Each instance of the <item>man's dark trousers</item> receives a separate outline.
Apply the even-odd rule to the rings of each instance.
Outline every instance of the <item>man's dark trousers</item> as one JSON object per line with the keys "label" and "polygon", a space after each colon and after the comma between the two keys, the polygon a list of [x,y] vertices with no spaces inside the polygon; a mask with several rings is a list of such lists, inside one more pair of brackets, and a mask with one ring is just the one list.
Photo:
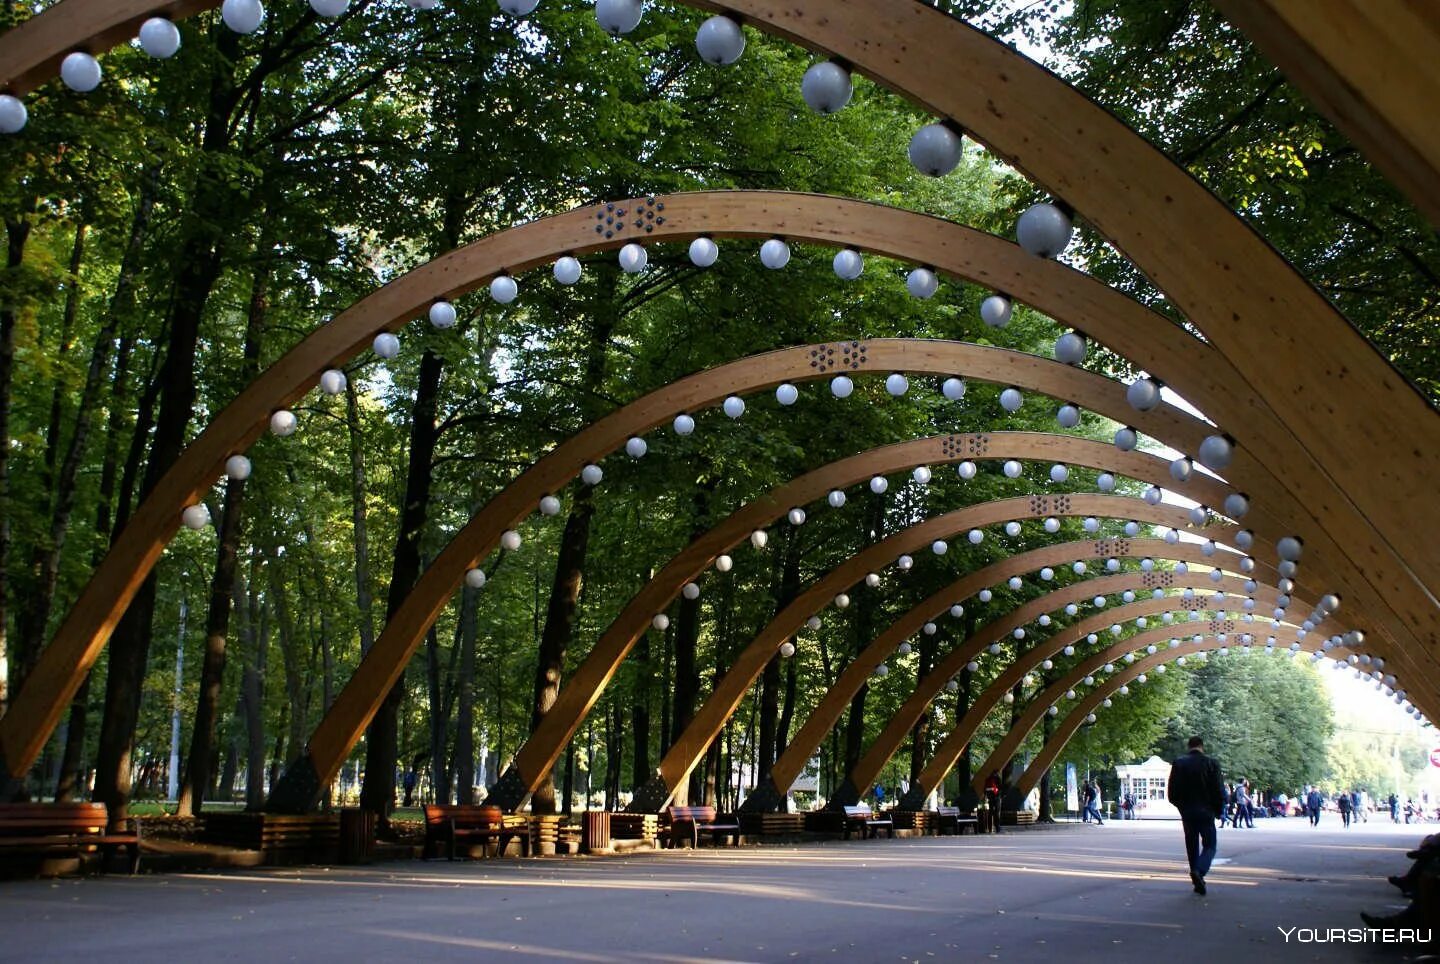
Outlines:
{"label": "man's dark trousers", "polygon": [[1209,809],[1201,807],[1182,811],[1181,816],[1187,856],[1191,873],[1202,878],[1208,873],[1217,849],[1217,832],[1214,814]]}

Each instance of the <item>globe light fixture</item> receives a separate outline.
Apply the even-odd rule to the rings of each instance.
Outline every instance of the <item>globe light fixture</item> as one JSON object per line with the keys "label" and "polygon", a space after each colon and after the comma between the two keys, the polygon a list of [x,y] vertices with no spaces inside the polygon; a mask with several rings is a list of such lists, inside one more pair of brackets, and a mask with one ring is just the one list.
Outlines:
{"label": "globe light fixture", "polygon": [[978,545],[982,543],[984,539],[984,534],[983,530],[977,529],[970,529],[967,535],[968,541],[973,545]]}
{"label": "globe light fixture", "polygon": [[596,485],[603,479],[603,471],[598,465],[588,464],[581,470],[581,478],[584,483],[591,486]]}
{"label": "globe light fixture", "polygon": [[823,61],[812,65],[803,76],[801,87],[802,98],[814,112],[824,115],[836,113],[847,105],[853,95],[853,85],[849,71],[833,61]]}
{"label": "globe light fixture", "polygon": [[140,46],[147,55],[160,59],[168,59],[178,52],[181,45],[181,34],[175,24],[166,17],[150,17],[141,25],[138,35]]}
{"label": "globe light fixture", "polygon": [[961,136],[942,123],[931,123],[921,128],[912,136],[908,150],[909,159],[916,169],[922,173],[934,177],[942,176],[951,172],[958,165],[963,153],[963,142]]}
{"label": "globe light fixture", "polygon": [[645,248],[637,243],[631,242],[622,247],[619,254],[619,263],[623,271],[628,274],[636,274],[642,272],[648,264],[648,254]]}
{"label": "globe light fixture", "polygon": [[465,580],[466,586],[472,589],[480,589],[484,587],[487,581],[487,576],[485,572],[478,568],[470,568],[465,575]]}
{"label": "globe light fixture", "polygon": [[1150,411],[1158,405],[1161,399],[1161,395],[1159,383],[1147,377],[1137,379],[1128,386],[1126,396],[1129,403],[1132,407],[1141,412]]}
{"label": "globe light fixture", "polygon": [[502,535],[500,541],[502,548],[509,551],[515,551],[519,549],[522,543],[521,535],[516,530],[506,530]]}
{"label": "globe light fixture", "polygon": [[777,401],[783,406],[789,406],[794,404],[798,399],[798,390],[793,384],[787,383],[782,383],[775,391]]}
{"label": "globe light fixture", "polygon": [[885,386],[888,394],[895,397],[903,396],[908,390],[909,386],[909,382],[905,375],[898,373],[893,373],[886,377]]}
{"label": "globe light fixture", "polygon": [[739,396],[728,396],[723,403],[722,408],[727,417],[734,419],[738,419],[745,411],[745,402]]}
{"label": "globe light fixture", "polygon": [[996,294],[983,299],[980,308],[981,317],[985,324],[993,328],[1005,328],[1011,320],[1013,308],[1011,300],[1004,295]]}
{"label": "globe light fixture", "polygon": [[560,500],[553,495],[546,495],[539,501],[539,510],[543,516],[552,517],[558,515],[562,508]]}
{"label": "globe light fixture", "polygon": [[375,337],[372,343],[372,347],[376,355],[387,360],[395,358],[399,354],[400,343],[397,336],[389,332],[382,332]]}
{"label": "globe light fixture", "polygon": [[321,390],[324,394],[334,396],[343,393],[346,389],[348,380],[343,371],[336,369],[331,369],[322,373],[319,383]]}
{"label": "globe light fixture", "polygon": [[1233,519],[1238,520],[1246,515],[1249,509],[1249,498],[1242,493],[1233,492],[1226,495],[1223,504],[1224,514]]}
{"label": "globe light fixture", "polygon": [[280,437],[287,437],[293,435],[297,428],[298,424],[295,414],[288,410],[280,410],[272,413],[270,420],[270,429],[273,434]]}
{"label": "globe light fixture", "polygon": [[869,483],[869,487],[874,494],[884,494],[888,489],[888,480],[883,476],[873,476]]}
{"label": "globe light fixture", "polygon": [[657,630],[662,632],[669,628],[670,622],[668,615],[662,613],[655,615],[652,619],[652,626]]}
{"label": "globe light fixture", "polygon": [[782,657],[787,658],[793,657],[796,651],[796,646],[791,642],[787,641],[780,646],[779,651]]}
{"label": "globe light fixture", "polygon": [[198,503],[183,508],[181,515],[181,521],[189,529],[198,531],[209,525],[211,518],[208,507],[202,503]]}
{"label": "globe light fixture", "polygon": [[841,508],[846,504],[847,498],[845,493],[841,490],[831,490],[827,497],[827,503],[833,508]]}
{"label": "globe light fixture", "polygon": [[790,509],[787,516],[789,523],[795,526],[800,526],[805,522],[807,517],[805,511],[801,508],[797,507]]}
{"label": "globe light fixture", "polygon": [[729,573],[733,568],[733,558],[725,553],[716,558],[714,563],[716,570],[722,573]]}
{"label": "globe light fixture", "polygon": [[1118,450],[1126,452],[1134,450],[1138,443],[1138,435],[1135,429],[1126,425],[1116,431],[1113,438],[1114,444]]}
{"label": "globe light fixture", "polygon": [[697,30],[695,42],[697,51],[702,60],[714,65],[721,66],[733,64],[740,58],[746,48],[746,39],[739,23],[727,16],[717,15],[706,19]]}
{"label": "globe light fixture", "polygon": [[844,399],[850,397],[854,390],[854,385],[852,379],[845,375],[837,375],[830,381],[830,389],[833,395],[839,399]]}
{"label": "globe light fixture", "polygon": [[1225,435],[1210,435],[1202,440],[1197,454],[1201,464],[1214,471],[1221,471],[1229,466],[1233,458],[1234,442]]}
{"label": "globe light fixture", "polygon": [[682,588],[682,595],[684,599],[691,601],[697,600],[701,594],[701,590],[698,584],[694,582],[688,582]]}
{"label": "globe light fixture", "polygon": [[626,453],[632,458],[638,459],[644,457],[648,451],[648,444],[644,439],[637,436],[633,436],[627,440],[625,447]]}
{"label": "globe light fixture", "polygon": [[688,256],[693,265],[700,268],[708,268],[714,265],[718,259],[719,251],[717,243],[711,238],[702,236],[693,240],[690,244],[688,250]]}
{"label": "globe light fixture", "polygon": [[1031,254],[1043,258],[1056,258],[1069,245],[1073,232],[1073,221],[1060,207],[1052,203],[1040,203],[1032,206],[1021,215],[1017,223],[1016,238],[1021,247]]}
{"label": "globe light fixture", "polygon": [[250,477],[253,467],[250,459],[241,453],[229,457],[225,464],[225,474],[230,480],[243,481]]}
{"label": "globe light fixture", "polygon": [[258,30],[265,16],[265,12],[260,0],[224,0],[221,9],[222,20],[229,29],[241,34],[250,34]]}
{"label": "globe light fixture", "polygon": [[1051,466],[1049,475],[1052,481],[1057,484],[1067,482],[1069,478],[1069,472],[1068,467],[1062,464],[1056,464]]}
{"label": "globe light fixture", "polygon": [[762,550],[768,545],[768,533],[763,529],[755,529],[750,535],[749,540],[753,548],[757,550]]}
{"label": "globe light fixture", "polygon": [[1077,426],[1080,420],[1080,411],[1078,407],[1072,403],[1067,402],[1058,409],[1056,415],[1057,423],[1064,428],[1073,428]]}
{"label": "globe light fixture", "polygon": [[685,413],[681,413],[675,417],[672,424],[673,429],[677,435],[684,436],[689,436],[695,431],[695,422],[692,416]]}
{"label": "globe light fixture", "polygon": [[773,238],[764,242],[760,248],[760,259],[764,267],[773,270],[778,270],[783,268],[790,262],[791,252],[788,244],[784,240]]}
{"label": "globe light fixture", "polygon": [[565,286],[570,286],[578,283],[582,275],[583,270],[581,262],[573,256],[564,256],[556,260],[552,272],[555,282]]}
{"label": "globe light fixture", "polygon": [[1085,337],[1077,332],[1071,331],[1063,334],[1056,340],[1054,348],[1054,356],[1057,361],[1074,366],[1080,365],[1085,359],[1088,347]]}
{"label": "globe light fixture", "polygon": [[1007,460],[1002,467],[1003,474],[1007,477],[1013,479],[1018,478],[1022,474],[1023,468],[1020,462],[1016,460]]}
{"label": "globe light fixture", "polygon": [[835,606],[840,609],[846,609],[850,605],[851,599],[846,593],[840,593],[835,596],[834,601]]}
{"label": "globe light fixture", "polygon": [[5,93],[0,93],[0,133],[7,134],[13,134],[23,130],[28,121],[28,110],[21,99],[11,94]]}
{"label": "globe light fixture", "polygon": [[912,296],[924,300],[928,300],[938,291],[939,278],[934,271],[925,267],[917,267],[908,273],[906,281],[907,292]]}
{"label": "globe light fixture", "polygon": [[832,261],[832,267],[836,276],[842,280],[849,281],[857,279],[863,273],[864,267],[863,258],[859,252],[850,248],[846,248],[837,252]]}
{"label": "globe light fixture", "polygon": [[960,463],[957,467],[957,474],[961,479],[966,481],[973,480],[977,473],[977,467],[975,463],[967,460]]}
{"label": "globe light fixture", "polygon": [[638,26],[643,14],[642,0],[596,0],[595,11],[597,21],[603,30],[612,36],[618,36],[630,33]]}
{"label": "globe light fixture", "polygon": [[942,384],[942,393],[947,400],[956,401],[963,399],[966,393],[966,383],[961,379],[957,377],[949,377]]}
{"label": "globe light fixture", "polygon": [[1001,391],[1000,398],[1000,402],[1001,406],[1005,411],[1013,414],[1021,408],[1023,404],[1023,395],[1017,388],[1009,387]]}
{"label": "globe light fixture", "polygon": [[1097,477],[1097,489],[1102,492],[1109,493],[1113,492],[1116,486],[1116,478],[1114,474],[1110,472],[1102,472]]}

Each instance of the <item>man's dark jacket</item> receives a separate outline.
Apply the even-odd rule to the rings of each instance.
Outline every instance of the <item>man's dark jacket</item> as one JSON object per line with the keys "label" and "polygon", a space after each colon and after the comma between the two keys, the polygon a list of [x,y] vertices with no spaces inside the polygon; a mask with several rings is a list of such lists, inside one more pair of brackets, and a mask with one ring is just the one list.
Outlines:
{"label": "man's dark jacket", "polygon": [[1218,763],[1198,749],[1193,749],[1173,763],[1169,779],[1168,792],[1169,802],[1182,812],[1206,809],[1219,816],[1223,808],[1222,778]]}

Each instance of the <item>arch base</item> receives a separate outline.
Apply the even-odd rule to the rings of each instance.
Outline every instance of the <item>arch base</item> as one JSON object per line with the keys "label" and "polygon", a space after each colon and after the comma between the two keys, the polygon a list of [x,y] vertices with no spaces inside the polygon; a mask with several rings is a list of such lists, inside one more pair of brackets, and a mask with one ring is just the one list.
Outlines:
{"label": "arch base", "polygon": [[506,813],[516,813],[529,802],[531,791],[513,763],[495,783],[488,788],[485,800],[486,804],[500,807]]}
{"label": "arch base", "polygon": [[313,812],[318,808],[324,789],[314,760],[308,750],[285,768],[266,801],[264,809],[267,813],[300,815]]}
{"label": "arch base", "polygon": [[740,812],[751,813],[767,813],[781,812],[785,810],[786,794],[782,793],[776,785],[772,776],[767,776],[746,798],[739,808]]}
{"label": "arch base", "polygon": [[[670,802],[674,795],[663,775],[655,775],[647,783],[636,791],[631,802],[626,808],[626,812],[639,813],[658,813]],[[679,782],[683,783],[686,778],[682,778]]]}

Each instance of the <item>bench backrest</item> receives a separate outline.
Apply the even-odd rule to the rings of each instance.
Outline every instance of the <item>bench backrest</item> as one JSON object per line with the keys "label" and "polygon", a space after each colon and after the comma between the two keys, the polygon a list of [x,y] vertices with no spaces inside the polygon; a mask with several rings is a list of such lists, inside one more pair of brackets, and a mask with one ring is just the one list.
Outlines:
{"label": "bench backrest", "polygon": [[850,806],[848,805],[844,807],[845,814],[849,818],[871,818],[873,813],[870,807],[865,805],[860,805]]}
{"label": "bench backrest", "polygon": [[717,812],[714,806],[672,806],[666,809],[672,822],[684,820],[689,820],[698,823],[711,823],[715,821]]}
{"label": "bench backrest", "polygon": [[957,806],[942,806],[937,807],[936,813],[940,816],[960,816],[960,808]]}
{"label": "bench backrest", "polygon": [[474,827],[503,826],[505,821],[504,813],[499,807],[491,805],[425,805],[424,810],[427,825],[444,824],[451,821],[458,827]]}
{"label": "bench backrest", "polygon": [[108,826],[108,813],[105,803],[79,803],[43,804],[24,803],[0,805],[0,836],[69,835],[104,835]]}

